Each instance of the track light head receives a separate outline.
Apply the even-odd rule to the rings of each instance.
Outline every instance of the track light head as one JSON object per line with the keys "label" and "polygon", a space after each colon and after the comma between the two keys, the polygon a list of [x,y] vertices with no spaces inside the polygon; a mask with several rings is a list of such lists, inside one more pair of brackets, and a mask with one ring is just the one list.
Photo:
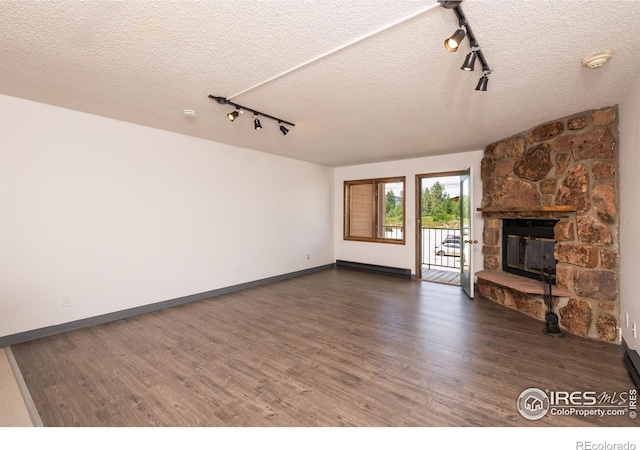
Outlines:
{"label": "track light head", "polygon": [[240,114],[242,114],[242,111],[237,109],[234,111],[229,112],[231,113],[227,113],[227,119],[229,119],[229,122],[232,122],[237,119]]}
{"label": "track light head", "polygon": [[286,135],[289,131],[285,126],[281,124],[281,122],[279,122],[280,124],[280,126],[279,128],[283,135]]}
{"label": "track light head", "polygon": [[473,51],[469,53],[466,57],[462,66],[461,69],[467,71],[474,71],[475,62],[476,58],[476,52],[474,49]]}
{"label": "track light head", "polygon": [[258,115],[254,115],[254,129],[258,130],[263,128],[262,127],[260,121],[258,118]]}
{"label": "track light head", "polygon": [[447,50],[451,52],[456,52],[460,44],[464,38],[466,34],[464,27],[457,29],[452,36],[444,41],[444,45]]}
{"label": "track light head", "polygon": [[475,90],[480,91],[487,91],[488,78],[486,72],[480,79],[477,86],[476,86]]}

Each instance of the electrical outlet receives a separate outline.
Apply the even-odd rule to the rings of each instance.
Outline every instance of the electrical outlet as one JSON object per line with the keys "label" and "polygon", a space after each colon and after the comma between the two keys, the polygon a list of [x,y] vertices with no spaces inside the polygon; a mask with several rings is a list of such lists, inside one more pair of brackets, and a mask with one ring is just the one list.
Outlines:
{"label": "electrical outlet", "polygon": [[62,300],[62,307],[68,307],[72,306],[72,298],[68,296],[64,296]]}
{"label": "electrical outlet", "polygon": [[308,253],[307,258],[308,261],[310,259],[310,255]]}

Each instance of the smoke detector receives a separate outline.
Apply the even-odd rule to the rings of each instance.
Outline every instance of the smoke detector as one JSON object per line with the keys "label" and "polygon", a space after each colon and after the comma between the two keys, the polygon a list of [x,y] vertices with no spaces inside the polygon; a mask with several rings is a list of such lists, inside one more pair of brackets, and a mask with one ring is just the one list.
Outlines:
{"label": "smoke detector", "polygon": [[585,56],[582,60],[582,66],[592,69],[596,69],[601,67],[605,64],[610,60],[612,56],[612,52],[608,50],[604,51],[598,52]]}

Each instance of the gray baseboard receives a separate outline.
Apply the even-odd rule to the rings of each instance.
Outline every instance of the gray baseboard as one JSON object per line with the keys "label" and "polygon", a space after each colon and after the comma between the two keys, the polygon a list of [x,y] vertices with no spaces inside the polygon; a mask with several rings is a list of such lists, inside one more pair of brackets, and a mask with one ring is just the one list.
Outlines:
{"label": "gray baseboard", "polygon": [[264,285],[329,269],[334,268],[334,263],[307,269],[240,284],[178,298],[155,303],[78,320],[58,325],[46,327],[6,336],[0,338],[0,347],[3,347],[57,334],[139,315],[171,307],[185,304],[210,298],[246,289]]}

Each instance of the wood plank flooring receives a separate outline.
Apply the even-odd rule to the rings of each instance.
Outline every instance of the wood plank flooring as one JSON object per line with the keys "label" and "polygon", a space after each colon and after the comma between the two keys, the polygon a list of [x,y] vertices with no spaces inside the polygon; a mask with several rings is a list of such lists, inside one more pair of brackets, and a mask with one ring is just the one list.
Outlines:
{"label": "wood plank flooring", "polygon": [[186,305],[12,346],[13,352],[45,426],[122,427],[255,427],[398,426],[419,427],[450,426],[624,426],[637,426],[639,422],[626,417],[547,416],[535,422],[524,419],[516,409],[516,399],[525,388],[619,392],[635,388],[623,365],[621,347],[570,336],[556,339],[542,334],[543,323],[479,297],[471,301],[456,287],[338,269],[333,269]]}
{"label": "wood plank flooring", "polygon": [[446,270],[430,269],[423,265],[422,276],[422,280],[432,282],[447,284],[456,286],[460,286],[460,269],[454,271],[450,270]]}

